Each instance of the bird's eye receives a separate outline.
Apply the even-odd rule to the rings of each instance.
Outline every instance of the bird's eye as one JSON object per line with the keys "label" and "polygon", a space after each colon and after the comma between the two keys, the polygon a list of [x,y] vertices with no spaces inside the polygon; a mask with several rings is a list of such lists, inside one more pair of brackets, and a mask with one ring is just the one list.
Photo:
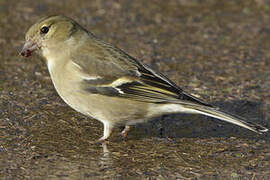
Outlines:
{"label": "bird's eye", "polygon": [[49,27],[45,26],[43,26],[40,30],[41,33],[44,34],[48,33],[49,29]]}

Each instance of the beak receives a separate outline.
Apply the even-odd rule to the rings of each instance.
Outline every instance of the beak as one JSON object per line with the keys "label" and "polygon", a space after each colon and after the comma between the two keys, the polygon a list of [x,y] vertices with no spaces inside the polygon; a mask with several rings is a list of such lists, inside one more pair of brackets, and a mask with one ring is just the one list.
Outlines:
{"label": "beak", "polygon": [[40,48],[38,43],[37,42],[27,41],[26,41],[20,53],[22,56],[27,57],[31,56],[32,52],[33,52],[38,49]]}

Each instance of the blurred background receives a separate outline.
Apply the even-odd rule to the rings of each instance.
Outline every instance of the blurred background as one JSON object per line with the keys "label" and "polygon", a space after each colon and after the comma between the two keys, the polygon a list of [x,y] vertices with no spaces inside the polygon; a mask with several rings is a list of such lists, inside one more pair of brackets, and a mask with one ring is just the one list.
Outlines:
{"label": "blurred background", "polygon": [[89,1],[85,0],[43,0],[39,1],[27,0],[20,1],[12,0],[0,0],[0,179],[134,179],[261,179],[270,179],[270,134],[258,135],[241,128],[204,116],[179,114],[162,116],[151,122],[138,125],[132,129],[127,140],[123,140],[119,135],[121,129],[116,128],[109,143],[101,144],[92,143],[103,133],[102,124],[94,119],[88,118],[74,111],[63,102],[55,91],[43,60],[36,55],[26,59],[18,55],[24,43],[24,36],[28,28],[42,17],[55,14],[62,14],[70,17],[100,38],[119,47],[131,55],[163,73],[185,90],[232,113],[245,117],[250,121],[258,123],[270,128],[270,0],[160,0],[144,1],[118,0],[114,1],[98,0]]}

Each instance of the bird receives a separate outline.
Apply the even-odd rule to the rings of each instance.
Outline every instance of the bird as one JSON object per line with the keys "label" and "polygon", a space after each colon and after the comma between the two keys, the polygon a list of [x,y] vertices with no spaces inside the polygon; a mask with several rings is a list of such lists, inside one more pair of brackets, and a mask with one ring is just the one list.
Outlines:
{"label": "bird", "polygon": [[190,94],[178,86],[161,73],[151,68],[119,48],[100,39],[80,25],[75,20],[63,15],[53,15],[42,18],[30,27],[25,36],[25,43],[20,53],[23,57],[30,57],[34,51],[45,59],[51,79],[56,90],[65,103],[77,111],[87,116],[95,119],[104,124],[103,136],[98,141],[106,141],[110,136],[114,127],[120,126],[125,127],[121,133],[125,138],[132,125],[144,122],[165,114],[182,113],[199,114],[208,116],[234,124],[260,134],[267,132],[267,128],[255,123],[249,122],[243,118],[226,112]]}

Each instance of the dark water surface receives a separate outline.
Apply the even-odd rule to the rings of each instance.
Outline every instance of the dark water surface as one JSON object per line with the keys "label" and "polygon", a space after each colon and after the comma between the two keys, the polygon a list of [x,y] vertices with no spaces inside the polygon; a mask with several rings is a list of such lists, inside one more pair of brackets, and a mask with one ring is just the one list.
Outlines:
{"label": "dark water surface", "polygon": [[102,124],[97,121],[79,114],[67,106],[59,97],[53,87],[45,65],[41,58],[35,55],[27,59],[20,57],[18,53],[24,42],[24,33],[37,20],[45,15],[64,14],[73,18],[99,37],[122,48],[130,54],[164,73],[171,79],[186,90],[226,110],[266,126],[270,126],[270,1],[266,0],[191,0],[117,1],[98,1],[77,0],[55,1],[51,0],[35,1],[0,0],[0,7],[0,179],[161,179],[270,179],[270,135],[258,135],[238,127],[199,115],[178,115],[163,116],[151,122],[138,125],[132,129],[126,142],[119,135],[120,129],[116,128],[109,142],[102,144],[92,143],[102,135],[103,129]]}

